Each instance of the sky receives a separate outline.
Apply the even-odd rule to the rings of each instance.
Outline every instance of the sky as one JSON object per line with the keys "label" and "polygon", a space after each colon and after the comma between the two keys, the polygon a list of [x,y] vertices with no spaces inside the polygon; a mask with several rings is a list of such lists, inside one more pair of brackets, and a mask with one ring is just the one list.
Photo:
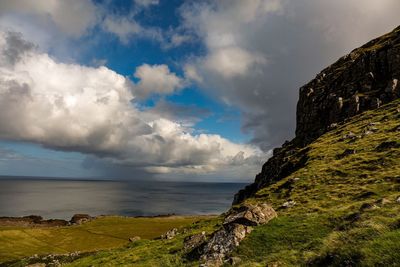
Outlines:
{"label": "sky", "polygon": [[145,179],[191,181],[251,181],[271,154],[271,149],[294,137],[296,103],[299,88],[313,78],[322,69],[360,45],[399,26],[400,0],[229,0],[200,1],[164,0],[1,0],[0,5],[0,175],[122,179]]}

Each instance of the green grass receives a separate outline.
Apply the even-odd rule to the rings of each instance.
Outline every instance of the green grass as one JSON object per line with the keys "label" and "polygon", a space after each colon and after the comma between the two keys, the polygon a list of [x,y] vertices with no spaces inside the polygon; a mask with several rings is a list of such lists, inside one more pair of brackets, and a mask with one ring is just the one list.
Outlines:
{"label": "green grass", "polygon": [[239,257],[248,264],[253,263],[253,264],[266,262],[271,263],[278,263],[288,265],[297,265],[300,258],[303,263],[314,254],[311,252],[322,245],[323,239],[327,237],[332,230],[333,226],[325,217],[313,215],[298,215],[292,216],[279,217],[273,220],[268,224],[256,228],[247,239],[245,239],[235,253]]}
{"label": "green grass", "polygon": [[204,219],[191,225],[186,229],[185,233],[181,233],[171,240],[142,240],[132,244],[125,248],[101,252],[92,255],[78,260],[66,265],[71,267],[86,266],[147,266],[151,267],[156,266],[197,266],[200,264],[195,261],[189,261],[185,259],[185,251],[183,251],[183,242],[184,238],[191,235],[200,233],[204,231],[208,234],[210,234],[220,226],[221,218],[214,218],[212,219]]}
{"label": "green grass", "polygon": [[[400,146],[378,149],[383,142],[396,142],[400,144],[400,132],[395,130],[400,126],[400,99],[376,110],[364,113],[322,136],[310,145],[307,153],[308,159],[305,167],[261,190],[254,197],[245,201],[252,203],[263,202],[270,203],[278,212],[278,217],[265,225],[255,228],[232,254],[241,259],[240,266],[400,266],[400,203],[396,202],[400,194]],[[143,219],[104,218],[78,227],[50,229],[0,229],[0,256],[4,258],[16,258],[34,253],[39,247],[40,253],[82,250],[111,249],[94,253],[66,264],[66,266],[198,266],[199,262],[186,260],[183,249],[183,239],[187,236],[204,231],[210,234],[221,225],[221,218],[203,219],[196,223],[190,224],[195,218],[167,219],[163,218]],[[187,224],[184,233],[171,240],[152,239],[168,229]],[[148,239],[127,245],[127,237],[138,235]],[[281,208],[282,204],[290,200],[297,202],[293,208]],[[351,140],[342,137],[350,132],[362,137]],[[374,133],[363,136],[363,132],[375,126]],[[344,155],[345,150],[356,150],[354,154]],[[28,262],[23,261],[14,266],[22,266]],[[295,155],[287,160],[297,160]]]}
{"label": "green grass", "polygon": [[143,239],[154,239],[172,228],[178,228],[189,225],[194,222],[207,217],[183,217],[177,216],[175,217],[145,218],[109,217],[102,217],[81,225],[65,227],[34,228],[10,227],[4,227],[0,228],[0,262],[10,261],[36,254],[40,255],[49,254],[61,254],[78,251],[82,252],[108,249],[121,247],[127,245],[129,237],[139,236]]}
{"label": "green grass", "polygon": [[[349,122],[332,131],[327,133],[310,145],[309,159],[305,167],[276,183],[259,191],[254,198],[247,200],[249,202],[267,202],[278,208],[289,199],[297,202],[296,207],[278,210],[279,217],[267,225],[257,228],[238,248],[234,255],[247,260],[245,266],[258,263],[269,264],[279,263],[283,266],[313,265],[320,266],[393,266],[400,265],[400,204],[395,201],[400,195],[400,148],[396,147],[380,150],[376,148],[384,142],[393,141],[400,143],[400,132],[393,130],[400,126],[400,101],[396,101],[377,110],[368,112],[356,117]],[[370,127],[377,127],[376,132],[355,140],[343,139],[344,135],[350,132],[360,135]],[[345,149],[354,149],[357,153],[341,157]],[[367,205],[373,208],[361,209]]]}

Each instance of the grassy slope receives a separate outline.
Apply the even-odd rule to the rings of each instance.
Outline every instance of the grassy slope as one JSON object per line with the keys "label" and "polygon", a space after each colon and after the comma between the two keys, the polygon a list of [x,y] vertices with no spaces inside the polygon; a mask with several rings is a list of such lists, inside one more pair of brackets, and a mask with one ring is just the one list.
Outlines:
{"label": "grassy slope", "polygon": [[[378,151],[377,147],[384,141],[397,141],[400,145],[400,132],[394,131],[400,125],[399,100],[377,110],[365,113],[354,118],[349,122],[326,134],[310,145],[309,160],[306,167],[270,187],[264,189],[247,202],[268,202],[277,208],[290,199],[297,202],[296,206],[288,209],[278,209],[279,217],[264,226],[257,227],[239,247],[234,254],[242,259],[241,266],[261,266],[278,264],[280,266],[320,265],[352,266],[356,265],[371,266],[388,266],[400,264],[400,204],[395,201],[400,195],[400,148],[392,148]],[[183,262],[181,249],[183,236],[171,241],[155,240],[137,244],[132,248],[98,254],[75,262],[72,266],[104,265],[169,266],[191,265],[196,266],[197,262]],[[350,132],[360,135],[367,129],[377,131],[352,141],[342,137]],[[354,149],[357,153],[339,157],[346,149]],[[210,232],[216,222],[210,222],[203,225]],[[362,209],[363,204],[368,209]]]}
{"label": "grassy slope", "polygon": [[191,235],[200,233],[204,230],[209,235],[221,225],[221,218],[214,218],[212,219],[205,219],[193,224],[186,229],[185,233],[181,233],[171,240],[163,240],[159,239],[155,240],[144,240],[131,244],[127,247],[121,249],[101,252],[83,258],[66,265],[70,267],[91,266],[146,266],[150,267],[159,266],[199,266],[199,262],[185,260],[183,248],[183,242],[184,238]]}
{"label": "grassy slope", "polygon": [[154,239],[172,228],[185,226],[205,217],[177,217],[143,218],[136,218],[114,217],[103,217],[79,226],[61,227],[39,228],[30,228],[0,227],[0,262],[8,261],[37,254],[59,254],[78,251],[90,251],[101,250],[120,247],[127,245],[129,237],[139,236],[143,239]]}
{"label": "grassy slope", "polygon": [[[279,207],[288,200],[296,201],[296,206],[278,211],[279,217],[267,225],[257,228],[240,246],[235,253],[245,261],[247,266],[253,266],[277,263],[284,266],[296,265],[373,266],[387,266],[400,265],[400,203],[395,202],[400,195],[400,148],[376,149],[383,142],[394,141],[400,144],[400,132],[395,130],[400,124],[399,100],[377,110],[368,112],[354,118],[349,122],[326,134],[310,145],[309,160],[305,167],[279,182],[258,192],[255,198],[247,200],[251,202],[270,202],[275,207]],[[364,131],[375,127],[376,132],[352,141],[342,137],[350,132],[361,135]],[[346,149],[356,150],[356,154],[341,156]]]}
{"label": "grassy slope", "polygon": [[[269,202],[278,210],[279,217],[266,225],[258,227],[243,241],[234,254],[242,259],[241,266],[290,266],[314,265],[323,266],[393,266],[400,263],[400,204],[396,201],[400,194],[400,148],[376,149],[382,142],[394,141],[400,144],[400,132],[393,130],[400,126],[400,99],[377,110],[364,113],[336,129],[327,133],[310,145],[309,158],[307,165],[290,176],[267,188],[260,190],[254,198],[246,200],[250,202]],[[184,237],[202,231],[210,233],[220,224],[220,217],[209,220],[204,220],[190,226],[185,234],[178,235],[174,240],[143,240],[120,249],[100,252],[77,260],[67,266],[198,266],[198,263],[185,261],[182,249]],[[369,128],[375,132],[352,141],[342,137],[350,132],[360,135]],[[278,208],[288,200],[296,201],[296,206],[286,209]],[[341,157],[346,149],[354,149],[356,153]]]}

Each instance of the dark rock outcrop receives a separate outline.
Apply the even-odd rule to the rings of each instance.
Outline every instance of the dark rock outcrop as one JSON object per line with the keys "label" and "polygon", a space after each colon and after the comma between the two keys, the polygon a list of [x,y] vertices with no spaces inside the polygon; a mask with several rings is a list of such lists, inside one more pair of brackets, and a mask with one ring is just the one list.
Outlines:
{"label": "dark rock outcrop", "polygon": [[308,144],[317,138],[329,129],[331,125],[345,120],[364,111],[378,108],[382,105],[400,97],[400,27],[390,33],[374,40],[355,50],[318,74],[316,78],[300,89],[300,95],[297,107],[296,139],[303,144]]}
{"label": "dark rock outcrop", "polygon": [[54,219],[44,220],[41,216],[33,215],[29,215],[31,216],[17,217],[0,217],[0,226],[10,226],[31,227],[50,227],[67,226],[68,222],[64,220],[58,219]]}
{"label": "dark rock outcrop", "polygon": [[73,215],[73,216],[70,221],[71,224],[78,224],[78,225],[89,221],[93,219],[94,218],[87,214],[77,214]]}
{"label": "dark rock outcrop", "polygon": [[[337,127],[342,122],[364,111],[378,108],[382,105],[400,97],[400,26],[392,32],[373,40],[340,59],[335,63],[318,74],[316,78],[301,88],[297,109],[296,137],[291,141],[286,143],[280,148],[276,148],[272,157],[263,165],[261,173],[257,175],[254,183],[239,191],[235,196],[233,204],[237,204],[253,195],[260,189],[288,176],[295,171],[307,164],[307,151],[305,147],[326,132]],[[344,138],[358,138],[349,134]],[[370,134],[370,129],[364,135]]]}
{"label": "dark rock outcrop", "polygon": [[278,148],[274,149],[273,156],[263,165],[261,173],[257,175],[254,183],[247,186],[236,194],[234,198],[233,204],[237,204],[250,197],[254,195],[258,190],[275,182],[276,181],[285,177],[305,166],[307,162],[308,158],[307,152],[308,154],[309,149],[307,148],[300,147],[293,141],[285,143],[285,144],[282,148]]}
{"label": "dark rock outcrop", "polygon": [[[238,208],[232,208],[228,213],[221,228],[212,234],[208,241],[204,242],[198,242],[198,246],[192,248],[190,255],[198,254],[201,261],[205,262],[205,266],[221,266],[229,255],[252,230],[254,226],[265,224],[277,216],[276,212],[270,205],[261,203],[256,205],[246,204]],[[200,236],[192,236],[187,240],[201,240]]]}

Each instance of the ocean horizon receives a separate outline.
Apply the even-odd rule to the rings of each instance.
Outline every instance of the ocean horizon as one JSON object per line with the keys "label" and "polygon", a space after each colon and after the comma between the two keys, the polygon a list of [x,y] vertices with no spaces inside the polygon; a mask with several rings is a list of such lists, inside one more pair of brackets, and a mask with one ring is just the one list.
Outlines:
{"label": "ocean horizon", "polygon": [[77,178],[73,179],[65,178],[13,176],[0,176],[0,216],[7,216],[18,217],[32,215],[39,215],[47,219],[70,219],[74,214],[81,213],[89,214],[93,216],[106,215],[133,216],[153,216],[174,214],[179,215],[194,215],[219,214],[227,210],[231,204],[235,193],[244,187],[247,183],[226,183],[157,181],[109,180],[105,179]]}

